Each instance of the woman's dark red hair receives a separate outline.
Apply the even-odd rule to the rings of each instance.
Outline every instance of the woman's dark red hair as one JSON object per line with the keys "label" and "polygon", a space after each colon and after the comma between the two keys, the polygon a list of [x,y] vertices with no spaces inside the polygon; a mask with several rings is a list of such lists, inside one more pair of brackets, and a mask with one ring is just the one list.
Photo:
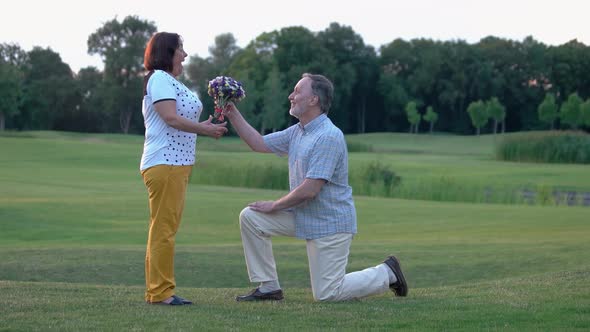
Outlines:
{"label": "woman's dark red hair", "polygon": [[147,83],[154,70],[162,70],[171,73],[173,69],[173,60],[175,52],[182,44],[182,39],[178,33],[158,32],[151,37],[147,44],[144,55],[144,67],[148,72],[144,79],[144,96],[146,93]]}

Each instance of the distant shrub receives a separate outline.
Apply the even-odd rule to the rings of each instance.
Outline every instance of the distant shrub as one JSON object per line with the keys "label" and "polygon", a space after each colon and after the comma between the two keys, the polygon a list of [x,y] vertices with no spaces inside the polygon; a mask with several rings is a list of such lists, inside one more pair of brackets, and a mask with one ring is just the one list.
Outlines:
{"label": "distant shrub", "polygon": [[373,148],[371,145],[359,142],[353,142],[347,141],[347,148],[348,152],[373,152]]}
{"label": "distant shrub", "polygon": [[372,196],[376,196],[391,197],[394,189],[401,183],[401,177],[399,176],[387,166],[377,161],[372,161],[362,166],[360,170],[355,171],[355,175],[351,177],[351,185],[355,193],[356,194]]}
{"label": "distant shrub", "polygon": [[549,132],[532,132],[512,134],[503,138],[497,145],[495,154],[498,160],[528,162],[565,163],[575,163],[586,164],[590,163],[590,135],[581,132],[565,131],[551,131]]}

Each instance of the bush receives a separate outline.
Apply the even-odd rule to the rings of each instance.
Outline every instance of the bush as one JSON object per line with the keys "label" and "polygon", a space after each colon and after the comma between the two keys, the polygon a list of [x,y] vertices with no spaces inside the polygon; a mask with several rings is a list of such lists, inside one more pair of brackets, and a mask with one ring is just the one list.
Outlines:
{"label": "bush", "polygon": [[377,161],[373,161],[363,166],[360,170],[356,171],[354,175],[350,177],[350,184],[356,194],[372,196],[378,196],[391,197],[393,194],[393,190],[401,183],[401,178],[387,166]]}
{"label": "bush", "polygon": [[360,142],[353,142],[347,141],[347,148],[348,152],[373,152],[373,148],[371,145]]}

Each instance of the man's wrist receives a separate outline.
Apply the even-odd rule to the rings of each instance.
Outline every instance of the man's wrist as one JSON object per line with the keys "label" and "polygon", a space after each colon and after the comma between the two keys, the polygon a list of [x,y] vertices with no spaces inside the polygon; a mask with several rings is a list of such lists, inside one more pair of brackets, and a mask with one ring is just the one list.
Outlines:
{"label": "man's wrist", "polygon": [[237,115],[238,116],[239,111],[235,110],[233,110],[230,112],[226,115],[225,115],[230,121],[234,119]]}
{"label": "man's wrist", "polygon": [[273,212],[278,211],[277,202],[278,201],[272,201],[271,208],[271,212]]}

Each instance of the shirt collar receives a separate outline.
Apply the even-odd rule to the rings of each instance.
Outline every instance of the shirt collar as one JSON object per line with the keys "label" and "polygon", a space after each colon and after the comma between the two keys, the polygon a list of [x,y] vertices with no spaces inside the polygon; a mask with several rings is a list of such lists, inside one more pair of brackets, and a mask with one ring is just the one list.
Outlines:
{"label": "shirt collar", "polygon": [[306,125],[302,127],[301,123],[298,124],[300,129],[307,133],[311,133],[312,132],[321,125],[324,121],[328,119],[326,113],[322,113]]}

